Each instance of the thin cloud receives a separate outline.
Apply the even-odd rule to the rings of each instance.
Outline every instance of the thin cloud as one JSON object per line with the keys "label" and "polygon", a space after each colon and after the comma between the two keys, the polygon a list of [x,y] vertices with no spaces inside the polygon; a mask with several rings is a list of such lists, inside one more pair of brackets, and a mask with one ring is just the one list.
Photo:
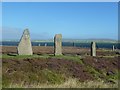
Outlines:
{"label": "thin cloud", "polygon": [[[0,33],[2,33],[2,40],[18,40],[19,41],[23,33],[24,29],[11,27],[2,27],[2,31],[0,28]],[[53,37],[50,37],[49,33],[45,32],[40,33],[36,32],[32,32],[30,31],[31,40],[37,40],[35,39],[39,40],[46,39],[50,39]],[[30,29],[29,28],[29,30],[30,30]]]}
{"label": "thin cloud", "polygon": [[22,31],[23,30],[19,28],[7,27],[2,27],[2,40],[7,40],[5,39],[10,40],[12,39],[17,40],[21,37]]}

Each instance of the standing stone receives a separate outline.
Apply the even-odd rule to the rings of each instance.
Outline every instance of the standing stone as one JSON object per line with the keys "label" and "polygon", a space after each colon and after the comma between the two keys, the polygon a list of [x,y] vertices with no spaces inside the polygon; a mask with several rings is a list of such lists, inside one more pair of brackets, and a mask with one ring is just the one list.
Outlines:
{"label": "standing stone", "polygon": [[75,43],[73,41],[73,47],[75,47]]}
{"label": "standing stone", "polygon": [[40,46],[41,46],[41,44],[37,45]]}
{"label": "standing stone", "polygon": [[96,56],[96,44],[97,43],[93,42],[91,44],[91,56]]}
{"label": "standing stone", "polygon": [[45,48],[47,45],[47,43],[45,43]]}
{"label": "standing stone", "polygon": [[56,34],[54,38],[54,55],[62,55],[62,35],[60,34]]}
{"label": "standing stone", "polygon": [[115,51],[115,48],[113,44],[112,51]]}
{"label": "standing stone", "polygon": [[17,47],[18,51],[18,54],[21,55],[32,55],[33,54],[31,42],[30,38],[30,34],[28,29],[25,29],[22,36],[18,45],[18,49]]}

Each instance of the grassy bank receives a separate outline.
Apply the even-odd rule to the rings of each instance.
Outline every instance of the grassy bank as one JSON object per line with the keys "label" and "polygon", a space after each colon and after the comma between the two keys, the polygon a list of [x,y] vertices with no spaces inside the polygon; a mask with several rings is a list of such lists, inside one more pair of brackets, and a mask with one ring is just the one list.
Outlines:
{"label": "grassy bank", "polygon": [[100,88],[114,88],[118,86],[118,81],[117,83],[119,72],[118,74],[117,63],[117,58],[115,57],[94,57],[86,56],[82,57],[78,55],[70,55],[64,56],[66,55],[58,56],[54,56],[53,54],[35,55],[29,56],[9,55],[3,54],[5,55],[2,55],[3,62],[2,77],[2,82],[3,88],[8,87],[20,88],[24,87],[35,88],[95,88],[93,87]]}

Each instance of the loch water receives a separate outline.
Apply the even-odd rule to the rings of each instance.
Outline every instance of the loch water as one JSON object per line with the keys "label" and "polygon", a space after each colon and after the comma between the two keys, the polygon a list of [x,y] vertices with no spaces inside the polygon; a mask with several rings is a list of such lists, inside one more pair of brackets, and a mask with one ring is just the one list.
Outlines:
{"label": "loch water", "polygon": [[[91,44],[92,43],[82,43],[78,42],[80,43],[74,42],[62,42],[62,46],[75,47],[88,48],[90,48]],[[96,43],[96,47],[99,48],[106,48],[111,49],[113,45],[115,45],[113,46],[117,49],[120,49],[120,44],[116,43]],[[32,46],[54,46],[54,43],[52,42],[32,42]],[[2,41],[1,43],[0,41],[0,45],[3,46],[18,46],[18,43],[20,42],[12,41]]]}

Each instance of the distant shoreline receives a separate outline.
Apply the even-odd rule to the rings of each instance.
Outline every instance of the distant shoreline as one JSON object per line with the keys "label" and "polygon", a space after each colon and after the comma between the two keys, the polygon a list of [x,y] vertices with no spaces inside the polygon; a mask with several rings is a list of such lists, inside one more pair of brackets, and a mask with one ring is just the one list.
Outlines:
{"label": "distant shoreline", "polygon": [[[90,39],[92,40],[86,39],[82,40],[78,39],[63,39],[62,42],[69,42],[74,43],[72,42],[77,43],[90,43],[94,41],[94,42],[99,43],[119,43],[119,41],[115,40],[100,40],[99,39],[97,40],[98,39],[94,40]],[[53,42],[55,41],[51,39],[49,40],[31,40],[31,42]],[[19,40],[3,40],[1,41],[0,42],[19,42]]]}
{"label": "distant shoreline", "polygon": [[[65,43],[63,40],[62,45],[63,46],[67,47],[65,46],[70,47],[77,47],[86,48],[90,48],[91,46],[91,42],[75,42],[71,41],[71,42],[66,41]],[[111,48],[112,50],[113,44],[116,49],[120,47],[119,46],[120,43],[116,42],[96,42],[96,47],[99,48]],[[32,46],[45,46],[43,47],[48,46],[54,46],[54,42],[47,41],[49,42],[45,41],[37,42],[35,41],[30,42],[32,43]],[[2,41],[4,42],[0,42],[0,45],[5,46],[18,46],[19,42],[17,41]]]}

